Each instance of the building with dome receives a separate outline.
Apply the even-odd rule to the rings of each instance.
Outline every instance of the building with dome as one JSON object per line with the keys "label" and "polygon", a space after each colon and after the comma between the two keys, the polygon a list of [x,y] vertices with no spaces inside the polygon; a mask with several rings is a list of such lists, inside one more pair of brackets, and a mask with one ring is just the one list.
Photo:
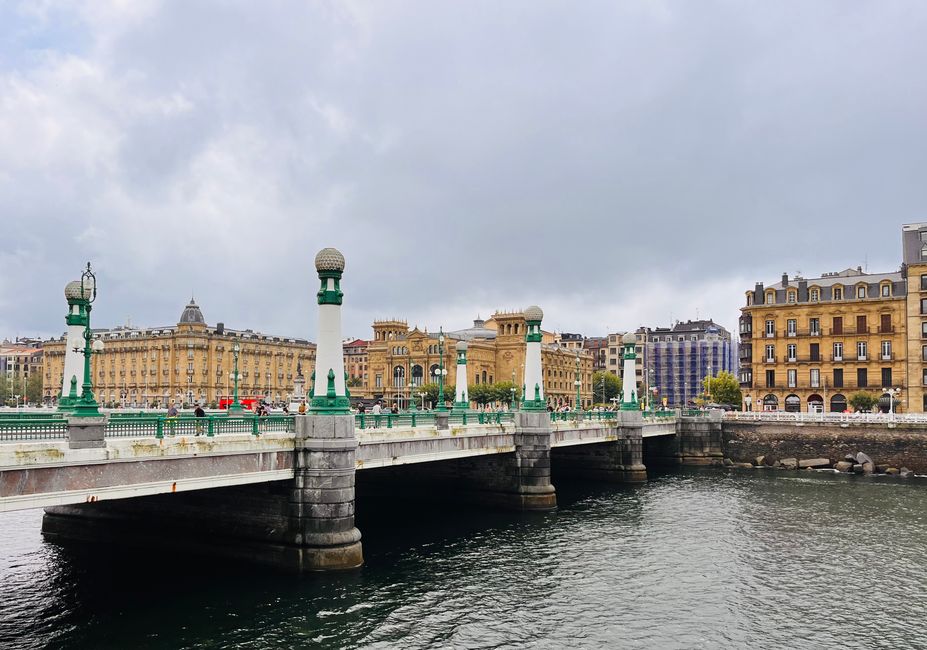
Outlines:
{"label": "building with dome", "polygon": [[[377,320],[373,324],[373,336],[367,347],[368,376],[363,391],[365,397],[382,400],[389,405],[396,404],[405,409],[413,397],[420,404],[418,394],[424,384],[437,382],[435,372],[440,365],[439,331],[410,327],[405,320]],[[455,348],[458,341],[467,342],[467,362],[468,386],[471,393],[475,385],[512,381],[518,389],[519,401],[524,378],[527,315],[525,311],[518,310],[509,312],[496,312],[487,321],[477,317],[471,327],[445,332],[443,351],[447,385],[453,385],[457,358]],[[576,395],[576,357],[580,358],[581,400],[584,406],[592,405],[592,389],[593,357],[587,350],[568,349],[556,343],[554,334],[542,331],[542,373],[544,380],[544,395],[551,406],[574,405]],[[454,400],[454,392],[446,391],[448,402]],[[360,388],[351,390],[354,395],[362,393]]]}
{"label": "building with dome", "polygon": [[[92,375],[97,398],[104,406],[147,407],[165,407],[171,403],[217,405],[232,393],[233,345],[239,343],[239,392],[241,396],[279,403],[288,401],[293,389],[299,363],[307,377],[315,364],[315,344],[303,339],[228,328],[222,322],[208,325],[199,305],[191,298],[182,311],[176,325],[153,327],[122,326],[109,329],[93,329],[93,337],[104,342],[104,352],[92,356]],[[66,336],[44,342],[43,400],[54,404],[59,398],[63,381]]]}

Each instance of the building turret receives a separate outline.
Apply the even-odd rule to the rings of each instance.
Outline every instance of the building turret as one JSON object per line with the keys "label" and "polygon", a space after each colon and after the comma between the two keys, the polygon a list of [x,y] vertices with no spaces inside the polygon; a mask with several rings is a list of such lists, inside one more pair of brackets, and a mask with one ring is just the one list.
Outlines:
{"label": "building turret", "polygon": [[540,410],[546,410],[541,363],[541,322],[543,318],[543,312],[540,307],[532,306],[525,310],[526,330],[525,339],[526,343],[525,358],[525,379],[522,409],[527,411]]}
{"label": "building turret", "polygon": [[350,404],[346,389],[341,329],[341,309],[343,294],[339,286],[345,264],[344,256],[335,248],[324,248],[315,256],[315,265],[321,284],[317,296],[319,312],[318,340],[316,354],[315,378],[312,387],[312,394],[309,412],[317,414],[349,414]]}
{"label": "building turret", "polygon": [[466,411],[469,407],[469,400],[467,396],[468,387],[467,384],[467,354],[468,344],[464,341],[460,341],[456,343],[457,361],[457,366],[456,383],[455,387],[456,393],[453,411]]}

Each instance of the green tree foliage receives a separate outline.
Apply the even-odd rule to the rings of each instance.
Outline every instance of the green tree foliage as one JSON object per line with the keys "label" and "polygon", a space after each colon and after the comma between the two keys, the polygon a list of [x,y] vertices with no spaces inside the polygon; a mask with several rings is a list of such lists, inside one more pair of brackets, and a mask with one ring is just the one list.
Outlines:
{"label": "green tree foliage", "polygon": [[738,380],[732,373],[726,371],[722,371],[715,375],[710,377],[706,377],[704,381],[704,388],[711,401],[717,404],[729,404],[738,409],[742,401],[742,395]]}
{"label": "green tree foliage", "polygon": [[27,399],[31,404],[40,404],[42,400],[42,391],[43,385],[42,378],[40,373],[33,373],[26,382],[24,392]]}
{"label": "green tree foliage", "polygon": [[467,397],[470,401],[482,406],[494,401],[496,398],[496,393],[494,389],[494,384],[475,384],[469,386],[469,393]]}
{"label": "green tree foliage", "polygon": [[362,386],[363,382],[362,378],[358,377],[350,377],[347,382],[347,386],[350,388]]}
{"label": "green tree foliage", "polygon": [[866,412],[871,411],[878,401],[878,397],[874,394],[863,391],[859,391],[850,396],[849,403],[856,412]]}
{"label": "green tree foliage", "polygon": [[596,371],[593,375],[593,402],[603,404],[609,404],[611,399],[620,397],[622,386],[622,382],[620,378],[606,371]]}
{"label": "green tree foliage", "polygon": [[[494,392],[494,397],[492,401],[505,404],[511,404],[513,395],[512,390],[516,386],[510,381],[503,381],[492,384]],[[516,389],[515,395],[518,396],[518,389]]]}
{"label": "green tree foliage", "polygon": [[[427,406],[435,407],[438,406],[439,387],[437,383],[428,383],[418,388],[414,389],[417,406],[421,406],[418,393],[422,392],[426,393],[425,401]],[[452,385],[444,385],[444,394],[446,402],[453,402],[455,395],[455,387]]]}

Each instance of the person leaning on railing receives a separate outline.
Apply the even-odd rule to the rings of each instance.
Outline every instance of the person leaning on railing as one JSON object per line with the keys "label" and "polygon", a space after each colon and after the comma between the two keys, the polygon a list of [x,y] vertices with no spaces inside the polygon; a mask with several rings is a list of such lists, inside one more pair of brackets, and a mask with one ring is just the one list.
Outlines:
{"label": "person leaning on railing", "polygon": [[196,431],[195,436],[200,436],[203,432],[203,424],[206,414],[201,405],[197,403],[194,413],[196,420]]}
{"label": "person leaning on railing", "polygon": [[175,435],[175,423],[179,416],[178,410],[175,404],[172,402],[167,412],[167,419],[168,425],[169,435]]}

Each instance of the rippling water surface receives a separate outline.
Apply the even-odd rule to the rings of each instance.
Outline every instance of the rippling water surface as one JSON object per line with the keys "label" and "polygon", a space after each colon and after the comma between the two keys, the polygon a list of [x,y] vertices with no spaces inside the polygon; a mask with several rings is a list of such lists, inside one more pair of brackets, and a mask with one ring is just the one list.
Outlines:
{"label": "rippling water surface", "polygon": [[468,509],[438,509],[391,501],[375,508],[359,503],[358,523],[363,533],[367,566],[355,573],[297,578],[273,574],[249,566],[170,552],[170,539],[163,540],[164,551],[52,546],[40,540],[41,510],[0,514],[0,648],[184,648],[400,647],[405,648],[622,647],[696,648],[788,647],[927,647],[927,487],[926,482],[813,473],[704,471],[663,475],[640,487],[558,485],[560,510],[533,516]]}

